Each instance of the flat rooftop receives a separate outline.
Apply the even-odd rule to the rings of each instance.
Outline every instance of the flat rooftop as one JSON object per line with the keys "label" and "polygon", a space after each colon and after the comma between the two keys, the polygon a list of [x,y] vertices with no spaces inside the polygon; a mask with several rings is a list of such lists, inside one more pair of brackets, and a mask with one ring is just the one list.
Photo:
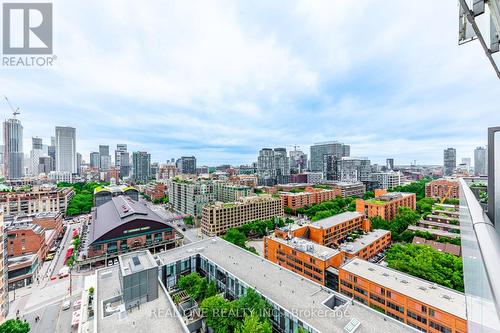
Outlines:
{"label": "flat rooftop", "polygon": [[335,256],[340,253],[338,250],[315,243],[301,238],[296,237],[290,240],[286,240],[279,237],[272,236],[268,236],[268,238],[290,247],[298,251],[300,251],[312,256],[320,260],[326,260]]}
{"label": "flat rooftop", "polygon": [[148,250],[144,251],[133,252],[129,253],[119,256],[120,266],[121,271],[123,276],[129,275],[138,271],[146,270],[151,268],[157,266],[156,262],[150,252]]}
{"label": "flat rooftop", "polygon": [[349,220],[356,218],[362,217],[365,215],[364,214],[357,212],[346,212],[339,214],[323,219],[314,222],[309,225],[312,227],[314,227],[323,229],[330,228],[337,225]]}
{"label": "flat rooftop", "polygon": [[465,295],[459,292],[413,276],[357,258],[355,258],[342,266],[341,269],[378,284],[394,291],[405,295],[418,301],[466,320],[466,314]]}
{"label": "flat rooftop", "polygon": [[[97,304],[94,320],[97,320],[95,333],[106,332],[134,333],[145,332],[159,332],[167,330],[170,333],[184,333],[180,318],[176,316],[174,310],[169,302],[163,289],[159,285],[158,292],[158,298],[150,302],[142,303],[139,308],[133,308],[123,314],[117,313],[104,317],[103,314],[103,303],[101,302],[117,297],[121,299],[122,294],[119,276],[119,266],[114,266],[109,268],[104,268],[96,272],[97,276],[96,295],[97,299],[95,304]],[[115,307],[118,304],[114,303]]]}
{"label": "flat rooftop", "polygon": [[[291,313],[296,313],[301,320],[318,331],[323,332],[343,332],[346,325],[355,317],[362,323],[356,332],[415,332],[411,328],[368,307],[356,302],[350,303],[346,297],[297,274],[290,271],[219,238],[210,238],[160,253],[158,256],[164,264],[175,262],[198,254],[219,266],[263,295]],[[323,303],[335,296],[348,301],[348,316],[336,316],[335,312]]]}
{"label": "flat rooftop", "polygon": [[351,242],[344,243],[340,247],[341,250],[348,253],[355,253],[361,250],[375,242],[382,237],[390,233],[390,231],[381,229],[375,229],[365,235],[362,235],[358,238]]}
{"label": "flat rooftop", "polygon": [[411,224],[408,228],[409,230],[418,231],[428,232],[435,235],[439,236],[443,236],[452,238],[456,238],[460,237],[460,234],[456,233],[452,233],[447,231],[437,229],[421,227],[412,225]]}

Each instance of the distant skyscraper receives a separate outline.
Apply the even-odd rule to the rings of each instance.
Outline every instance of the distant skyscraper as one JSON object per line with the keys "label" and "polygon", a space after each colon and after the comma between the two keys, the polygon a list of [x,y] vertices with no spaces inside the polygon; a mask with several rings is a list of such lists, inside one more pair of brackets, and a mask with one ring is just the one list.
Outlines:
{"label": "distant skyscraper", "polygon": [[448,148],[444,150],[444,155],[443,172],[445,176],[451,176],[456,167],[456,149],[452,148]]}
{"label": "distant skyscraper", "polygon": [[89,159],[90,161],[90,167],[93,168],[97,168],[97,170],[100,166],[100,156],[99,152],[91,152],[90,155]]}
{"label": "distant skyscraper", "polygon": [[79,175],[81,175],[82,158],[82,155],[79,153],[77,153],[76,156],[77,173]]}
{"label": "distant skyscraper", "polygon": [[474,151],[474,171],[475,175],[486,175],[488,174],[487,163],[487,157],[488,155],[487,148],[483,147],[477,147]]}
{"label": "distant skyscraper", "polygon": [[275,148],[274,150],[269,148],[264,148],[259,151],[257,166],[258,181],[260,185],[271,186],[277,184],[285,184],[290,182],[290,161],[285,148]]}
{"label": "distant skyscraper", "polygon": [[30,170],[31,175],[36,176],[39,174],[39,160],[42,155],[43,157],[43,143],[41,138],[33,137],[32,140],[32,149],[30,153]]}
{"label": "distant skyscraper", "polygon": [[53,161],[53,160],[51,157],[47,156],[45,157],[43,156],[39,158],[39,165],[38,174],[43,173],[46,175],[47,175],[52,171],[54,170]]}
{"label": "distant skyscraper", "polygon": [[137,182],[143,183],[148,182],[151,178],[151,157],[149,153],[140,151],[138,152],[133,152],[133,179]]}
{"label": "distant skyscraper", "polygon": [[68,172],[73,174],[77,174],[76,147],[76,129],[72,127],[63,127],[57,126],[55,130],[56,132],[55,140],[56,154],[55,163],[56,161],[56,171],[61,172]]}
{"label": "distant skyscraper", "polygon": [[392,158],[387,158],[386,161],[386,166],[388,170],[394,170],[394,159]]}
{"label": "distant skyscraper", "polygon": [[129,176],[130,170],[130,159],[129,154],[127,151],[127,145],[125,144],[117,144],[115,152],[115,167],[119,169],[120,171],[120,175],[121,177],[125,177]]}
{"label": "distant skyscraper", "polygon": [[332,155],[339,158],[344,157],[350,156],[350,146],[339,142],[334,141],[332,142],[316,143],[310,147],[311,171],[323,171],[324,155]]}
{"label": "distant skyscraper", "polygon": [[308,162],[307,159],[308,159],[307,154],[304,154],[301,150],[297,150],[295,146],[294,150],[289,152],[290,162],[290,168],[292,172],[298,173],[303,171],[307,169]]}
{"label": "distant skyscraper", "polygon": [[100,163],[100,170],[102,171],[106,171],[110,169],[111,165],[111,157],[109,153],[109,145],[99,145]]}
{"label": "distant skyscraper", "polygon": [[359,158],[355,157],[345,157],[339,158],[333,155],[325,155],[324,158],[323,173],[323,177],[328,180],[331,180],[347,182],[367,182],[371,180],[371,161],[363,157]]}
{"label": "distant skyscraper", "polygon": [[23,175],[23,161],[24,157],[23,152],[23,127],[21,123],[18,119],[8,119],[3,123],[4,143],[4,175],[6,179],[12,179],[21,178]]}
{"label": "distant skyscraper", "polygon": [[179,158],[176,163],[177,168],[180,173],[185,174],[196,174],[196,158],[193,156],[185,156],[180,158]]}
{"label": "distant skyscraper", "polygon": [[471,158],[462,158],[462,163],[465,167],[468,172],[470,171],[471,167]]}

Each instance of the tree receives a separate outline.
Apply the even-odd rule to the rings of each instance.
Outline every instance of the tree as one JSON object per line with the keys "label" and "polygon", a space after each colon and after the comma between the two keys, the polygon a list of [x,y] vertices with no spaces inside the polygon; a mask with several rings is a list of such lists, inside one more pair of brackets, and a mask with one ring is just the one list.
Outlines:
{"label": "tree", "polygon": [[1,324],[0,327],[0,333],[28,333],[30,330],[30,325],[26,322],[21,321],[21,320],[10,319]]}
{"label": "tree", "polygon": [[194,272],[179,278],[177,285],[180,289],[185,290],[189,296],[198,301],[202,300],[204,298],[204,294],[207,288],[207,284],[208,284],[206,279],[201,277],[198,273]]}
{"label": "tree", "polygon": [[234,228],[230,228],[227,232],[223,238],[227,241],[232,243],[240,247],[244,248],[246,247],[245,243],[246,243],[247,238],[244,233]]}
{"label": "tree", "polygon": [[245,295],[242,296],[237,300],[235,305],[238,310],[239,315],[242,313],[246,316],[253,314],[257,315],[260,320],[264,320],[269,318],[271,313],[271,307],[257,292],[252,289],[248,288],[246,291]]}
{"label": "tree", "polygon": [[364,195],[363,199],[366,200],[373,198],[374,198],[374,192],[372,191],[366,191]]}
{"label": "tree", "polygon": [[272,333],[272,326],[269,321],[270,320],[261,321],[258,316],[254,312],[252,314],[245,316],[243,323],[236,327],[235,333]]}
{"label": "tree", "polygon": [[213,296],[205,299],[200,303],[200,308],[205,319],[206,324],[216,332],[219,333],[228,333],[233,332],[234,327],[238,324],[238,319],[237,321],[234,315],[233,304],[222,297],[218,296]]}
{"label": "tree", "polygon": [[389,267],[429,281],[463,292],[464,291],[463,268],[461,258],[455,256],[450,254],[440,252],[427,245],[405,244],[394,244],[386,253],[386,260]]}
{"label": "tree", "polygon": [[417,201],[425,197],[425,185],[433,179],[430,178],[424,178],[422,179],[417,181],[406,185],[398,186],[392,189],[389,189],[389,192],[404,192],[415,193]]}
{"label": "tree", "polygon": [[433,207],[433,205],[435,201],[433,198],[429,198],[425,197],[427,198],[423,198],[417,201],[417,212],[422,215],[426,215],[432,213]]}
{"label": "tree", "polygon": [[193,225],[193,216],[186,216],[184,219],[184,223],[187,225]]}

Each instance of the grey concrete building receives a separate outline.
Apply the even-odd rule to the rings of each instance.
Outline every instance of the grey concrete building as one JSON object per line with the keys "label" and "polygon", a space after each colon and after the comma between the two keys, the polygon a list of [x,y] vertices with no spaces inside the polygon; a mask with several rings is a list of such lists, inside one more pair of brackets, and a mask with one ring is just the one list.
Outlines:
{"label": "grey concrete building", "polygon": [[264,148],[259,151],[257,166],[257,172],[259,185],[272,186],[278,184],[285,184],[290,182],[290,161],[285,148],[275,148],[274,150],[270,148]]}
{"label": "grey concrete building", "polygon": [[77,170],[76,155],[76,129],[72,127],[65,127],[57,126],[55,129],[56,137],[55,135],[56,158],[55,157],[56,167],[56,171],[61,172],[68,172],[76,175]]}
{"label": "grey concrete building", "polygon": [[310,147],[311,171],[323,171],[323,163],[325,155],[332,155],[339,158],[344,157],[350,156],[350,146],[336,141],[330,142],[316,143]]}
{"label": "grey concrete building", "polygon": [[479,176],[480,175],[487,175],[488,173],[488,167],[487,158],[488,154],[487,147],[477,147],[474,151],[474,174]]}
{"label": "grey concrete building", "polygon": [[444,150],[443,157],[443,170],[444,176],[451,176],[453,173],[456,167],[456,149],[452,148],[448,148]]}
{"label": "grey concrete building", "polygon": [[14,118],[6,120],[3,124],[4,144],[4,175],[6,179],[15,179],[23,177],[23,127],[20,120]]}
{"label": "grey concrete building", "polygon": [[133,152],[133,178],[136,182],[140,183],[144,183],[148,182],[151,178],[151,155],[144,151]]}
{"label": "grey concrete building", "polygon": [[196,158],[193,156],[183,156],[176,161],[176,166],[178,170],[181,174],[196,174],[196,168],[197,170],[196,163]]}

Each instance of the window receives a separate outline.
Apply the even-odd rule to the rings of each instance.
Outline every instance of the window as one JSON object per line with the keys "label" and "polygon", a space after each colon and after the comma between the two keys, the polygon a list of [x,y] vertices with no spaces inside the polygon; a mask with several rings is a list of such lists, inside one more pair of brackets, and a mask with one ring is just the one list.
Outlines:
{"label": "window", "polygon": [[429,316],[431,317],[435,317],[435,310],[431,309],[429,309]]}
{"label": "window", "polygon": [[439,324],[432,321],[429,321],[429,326],[434,329],[440,331],[438,332],[447,333],[451,333],[452,331],[451,329],[445,326]]}
{"label": "window", "polygon": [[408,316],[424,324],[427,324],[427,319],[419,315],[408,310],[407,313]]}
{"label": "window", "polygon": [[401,313],[404,313],[404,307],[402,306],[400,306],[391,302],[387,301],[387,305],[388,307],[397,311]]}

